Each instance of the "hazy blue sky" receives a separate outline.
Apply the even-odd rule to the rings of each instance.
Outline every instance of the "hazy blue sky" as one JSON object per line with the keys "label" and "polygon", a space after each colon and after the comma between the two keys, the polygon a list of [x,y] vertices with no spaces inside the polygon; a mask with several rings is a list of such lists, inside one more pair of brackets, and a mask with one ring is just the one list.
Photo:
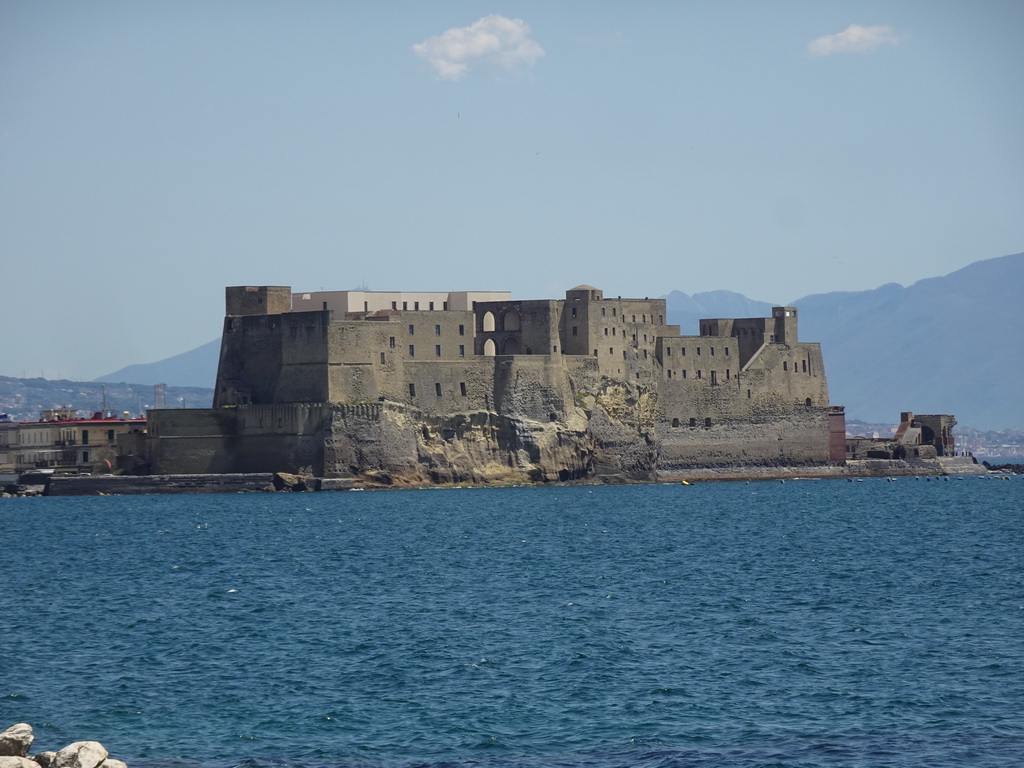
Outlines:
{"label": "hazy blue sky", "polygon": [[1024,2],[516,2],[231,2],[71,2],[0,0],[0,375],[87,378],[183,352],[220,335],[224,285],[283,284],[302,290],[368,287],[372,290],[509,289],[516,298],[554,298],[577,283],[593,283],[611,294],[649,296],[727,289],[779,304],[816,292],[865,289],[949,273],[971,262],[1024,251]]}

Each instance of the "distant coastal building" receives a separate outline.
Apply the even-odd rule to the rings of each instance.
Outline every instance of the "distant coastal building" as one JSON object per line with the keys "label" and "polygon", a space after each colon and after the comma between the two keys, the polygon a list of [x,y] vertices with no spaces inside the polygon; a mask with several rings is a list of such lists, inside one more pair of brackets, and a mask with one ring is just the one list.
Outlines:
{"label": "distant coastal building", "polygon": [[145,451],[146,419],[121,416],[108,412],[97,412],[86,418],[80,418],[78,410],[66,408],[46,409],[37,422],[0,422],[0,473],[21,473],[44,469],[59,472],[83,473],[108,472],[119,467],[119,455],[123,466],[125,456],[141,456]]}
{"label": "distant coastal building", "polygon": [[796,308],[779,306],[766,318],[716,318],[700,320],[699,335],[681,335],[679,327],[667,324],[664,299],[608,297],[598,288],[581,284],[557,300],[512,300],[508,292],[419,293],[350,291],[294,293],[286,286],[243,286],[226,288],[226,313],[213,409],[151,410],[150,441],[154,473],[308,471],[324,477],[373,477],[396,483],[603,478],[610,480],[672,478],[693,467],[821,464],[843,460],[846,446],[834,436],[845,431],[842,408],[831,408],[820,345],[799,340]]}

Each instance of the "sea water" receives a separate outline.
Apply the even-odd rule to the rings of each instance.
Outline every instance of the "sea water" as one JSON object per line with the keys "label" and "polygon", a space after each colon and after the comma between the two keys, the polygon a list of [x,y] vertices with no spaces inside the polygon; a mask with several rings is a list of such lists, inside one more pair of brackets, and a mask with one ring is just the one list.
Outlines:
{"label": "sea water", "polygon": [[98,740],[132,768],[175,766],[448,767],[781,766],[1004,766],[1024,764],[1024,479],[823,481],[199,496],[11,499],[0,502],[0,729],[21,720],[35,726],[37,750],[57,749],[74,740]]}

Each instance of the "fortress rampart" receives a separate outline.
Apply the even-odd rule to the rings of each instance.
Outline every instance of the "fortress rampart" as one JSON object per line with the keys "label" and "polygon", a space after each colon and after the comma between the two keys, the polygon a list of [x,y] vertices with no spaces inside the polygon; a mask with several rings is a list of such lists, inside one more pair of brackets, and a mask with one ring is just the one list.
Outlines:
{"label": "fortress rampart", "polygon": [[681,335],[678,326],[667,325],[664,299],[606,298],[601,290],[583,284],[566,292],[565,299],[514,301],[506,292],[417,293],[326,292],[294,293],[285,286],[228,287],[214,408],[203,411],[151,411],[153,470],[164,473],[297,471],[306,468],[323,477],[387,476],[394,481],[431,482],[574,479],[578,478],[645,479],[683,474],[693,467],[822,464],[838,458],[830,448],[828,389],[819,344],[799,341],[796,308],[775,307],[771,318],[701,320],[699,335]]}

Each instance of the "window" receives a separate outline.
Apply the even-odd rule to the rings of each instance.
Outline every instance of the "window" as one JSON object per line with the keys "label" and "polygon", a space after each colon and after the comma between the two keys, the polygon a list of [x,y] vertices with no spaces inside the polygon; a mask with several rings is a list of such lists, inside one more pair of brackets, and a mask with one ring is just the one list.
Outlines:
{"label": "window", "polygon": [[402,303],[402,308],[403,310],[407,310],[408,308],[408,302],[404,301]]}
{"label": "window", "polygon": [[811,407],[812,405],[812,399],[810,398],[806,398],[805,403],[805,404],[807,407]]}
{"label": "window", "polygon": [[704,428],[707,429],[711,428],[712,425],[712,421],[710,417],[704,419]]}
{"label": "window", "polygon": [[108,431],[107,429],[107,441],[110,442],[114,442],[115,438],[115,433],[113,429],[109,429]]}
{"label": "window", "polygon": [[698,347],[697,346],[696,351],[697,356],[701,356],[702,351],[700,347]]}
{"label": "window", "polygon": [[82,454],[82,460],[81,458],[82,463],[88,463],[90,459],[90,455],[88,451],[83,451]]}
{"label": "window", "polygon": [[459,335],[464,337],[465,333],[465,326],[461,324],[459,326]]}
{"label": "window", "polygon": [[696,418],[690,418],[689,421],[689,426],[692,427],[696,427]]}
{"label": "window", "polygon": [[686,356],[686,349],[687,348],[683,347],[681,349],[681,354],[682,356]]}
{"label": "window", "polygon": [[609,329],[606,327],[603,332],[604,332],[604,335],[607,336],[609,332]]}
{"label": "window", "polygon": [[648,357],[648,350],[645,348],[643,351],[643,355],[644,359],[647,359]]}
{"label": "window", "polygon": [[441,345],[435,345],[435,356],[437,357],[441,357]]}
{"label": "window", "polygon": [[709,349],[710,356],[714,356],[715,354],[715,350],[713,347]]}
{"label": "window", "polygon": [[666,350],[666,354],[671,357],[672,351],[671,347],[667,347]]}
{"label": "window", "polygon": [[606,308],[602,307],[601,310],[601,316],[606,316]]}
{"label": "window", "polygon": [[392,310],[396,310],[397,312],[397,301],[392,301],[391,304]]}
{"label": "window", "polygon": [[390,337],[389,338],[389,344],[390,348],[395,348],[396,346],[396,337],[392,336]]}
{"label": "window", "polygon": [[717,385],[717,371],[711,371],[710,374],[711,380],[711,384],[713,385]]}
{"label": "window", "polygon": [[429,310],[432,311],[435,309],[435,305],[433,301],[430,301],[429,304]]}
{"label": "window", "polygon": [[408,387],[409,389],[409,393],[410,397],[414,397],[416,396],[415,385],[414,383],[409,383]]}
{"label": "window", "polygon": [[441,334],[441,327],[438,323],[435,326],[435,335],[440,336]]}
{"label": "window", "polygon": [[436,384],[435,382],[435,393],[437,397],[441,397],[442,395],[442,388],[441,383],[437,382]]}
{"label": "window", "polygon": [[730,369],[726,369],[726,380],[730,380],[731,378]]}
{"label": "window", "polygon": [[593,356],[596,357],[598,356],[598,351],[599,350],[595,349],[593,351]]}
{"label": "window", "polygon": [[616,308],[612,308],[612,316],[615,317],[617,312],[617,310]]}
{"label": "window", "polygon": [[461,396],[467,396],[467,387],[465,382],[460,382],[460,392]]}
{"label": "window", "polygon": [[686,379],[687,377],[687,372],[684,368],[682,371],[681,369],[681,378]]}
{"label": "window", "polygon": [[747,391],[747,398],[750,399],[751,399],[751,391],[749,388]]}
{"label": "window", "polygon": [[409,357],[414,357],[414,345],[410,344],[408,347],[408,353]]}
{"label": "window", "polygon": [[806,359],[801,361],[802,363],[802,372],[806,373],[808,369],[807,366],[807,361]]}
{"label": "window", "polygon": [[696,377],[698,380],[702,379],[702,372],[701,370],[697,370],[696,373]]}
{"label": "window", "polygon": [[642,322],[645,323],[647,322],[645,313],[643,316],[642,314]]}
{"label": "window", "polygon": [[574,319],[575,318],[577,317],[577,309],[576,307],[572,307],[571,311],[571,315]]}
{"label": "window", "polygon": [[672,377],[672,371],[671,369],[667,369],[666,374],[667,372],[667,378],[671,379]]}
{"label": "window", "polygon": [[82,441],[81,441],[83,445],[89,445],[89,430],[82,429],[82,434]]}
{"label": "window", "polygon": [[609,355],[613,355],[614,353],[614,349],[613,347],[609,347]]}
{"label": "window", "polygon": [[577,326],[573,326],[572,329],[572,334],[573,336],[577,336]]}
{"label": "window", "polygon": [[724,350],[724,355],[726,356],[730,356],[730,349],[729,347],[725,347]]}
{"label": "window", "polygon": [[672,427],[677,428],[680,426],[680,422],[678,418],[673,418],[672,421]]}
{"label": "window", "polygon": [[635,314],[633,315],[632,316],[632,322],[635,323],[636,323],[636,318]]}
{"label": "window", "polygon": [[414,325],[409,323],[408,328],[408,335],[414,335]]}
{"label": "window", "polygon": [[783,361],[783,371],[788,371],[788,363],[785,361]]}
{"label": "window", "polygon": [[446,301],[444,302],[443,303],[443,310],[446,311],[448,310],[448,302]]}
{"label": "window", "polygon": [[386,361],[385,358],[385,353],[381,351],[380,356],[380,364],[384,365]]}
{"label": "window", "polygon": [[461,357],[465,357],[465,345],[459,345],[459,356]]}

